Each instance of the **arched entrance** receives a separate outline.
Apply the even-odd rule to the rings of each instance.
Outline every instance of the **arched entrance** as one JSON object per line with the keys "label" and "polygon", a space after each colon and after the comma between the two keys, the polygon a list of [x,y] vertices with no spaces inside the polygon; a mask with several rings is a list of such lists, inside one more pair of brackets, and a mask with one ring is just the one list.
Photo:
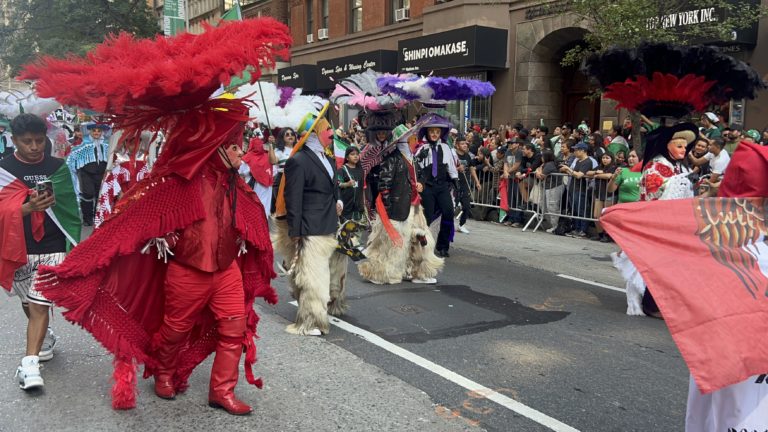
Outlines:
{"label": "arched entrance", "polygon": [[567,120],[577,124],[585,119],[594,130],[599,121],[600,101],[588,98],[590,91],[588,79],[579,70],[577,66],[563,67],[560,63],[566,51],[582,41],[588,30],[579,26],[578,18],[565,15],[518,23],[516,30],[517,42],[515,57],[516,68],[513,117],[526,125],[538,125],[540,120],[551,129]]}

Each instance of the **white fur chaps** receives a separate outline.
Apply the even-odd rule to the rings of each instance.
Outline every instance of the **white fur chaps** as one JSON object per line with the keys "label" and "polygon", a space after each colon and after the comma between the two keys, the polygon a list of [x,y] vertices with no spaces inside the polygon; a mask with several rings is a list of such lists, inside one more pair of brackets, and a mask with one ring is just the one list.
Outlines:
{"label": "white fur chaps", "polygon": [[347,309],[345,294],[345,288],[348,257],[336,252],[337,240],[333,235],[301,237],[297,244],[289,238],[286,220],[273,220],[275,228],[272,235],[273,248],[284,257],[286,263],[289,267],[289,282],[292,296],[299,303],[295,323],[287,326],[286,331],[293,334],[307,335],[312,329],[318,329],[324,334],[329,333],[328,313],[338,316],[343,314]]}
{"label": "white fur chaps", "polygon": [[[403,247],[398,247],[393,244],[382,223],[380,217],[373,222],[372,229],[364,253],[368,259],[358,264],[358,270],[362,277],[373,282],[383,284],[398,284],[404,279],[425,279],[435,277],[444,264],[444,260],[434,255],[435,240],[428,228],[421,206],[412,206],[408,219],[404,221],[390,221],[403,240]],[[421,246],[417,236],[422,235],[427,239],[427,246]]]}

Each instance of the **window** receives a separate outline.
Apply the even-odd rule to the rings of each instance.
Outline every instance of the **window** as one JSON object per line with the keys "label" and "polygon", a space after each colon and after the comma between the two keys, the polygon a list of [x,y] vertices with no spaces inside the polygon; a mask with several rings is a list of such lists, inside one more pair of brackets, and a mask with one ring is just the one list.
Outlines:
{"label": "window", "polygon": [[390,0],[390,9],[388,19],[388,24],[393,24],[397,22],[395,18],[396,16],[396,11],[400,9],[410,9],[410,0]]}
{"label": "window", "polygon": [[350,7],[351,11],[350,16],[350,33],[353,33],[361,31],[363,26],[362,24],[363,18],[362,4],[362,0],[350,0]]}
{"label": "window", "polygon": [[313,0],[306,0],[306,34],[308,35],[313,34],[314,24],[314,17]]}
{"label": "window", "polygon": [[321,23],[320,27],[323,28],[328,28],[329,20],[329,0],[321,0]]}

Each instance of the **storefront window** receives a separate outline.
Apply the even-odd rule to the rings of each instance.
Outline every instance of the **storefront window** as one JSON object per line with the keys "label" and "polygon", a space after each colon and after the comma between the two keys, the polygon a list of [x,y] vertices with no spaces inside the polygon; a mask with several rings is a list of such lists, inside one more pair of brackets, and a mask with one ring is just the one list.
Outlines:
{"label": "storefront window", "polygon": [[363,9],[363,0],[350,0],[350,33],[362,31]]}

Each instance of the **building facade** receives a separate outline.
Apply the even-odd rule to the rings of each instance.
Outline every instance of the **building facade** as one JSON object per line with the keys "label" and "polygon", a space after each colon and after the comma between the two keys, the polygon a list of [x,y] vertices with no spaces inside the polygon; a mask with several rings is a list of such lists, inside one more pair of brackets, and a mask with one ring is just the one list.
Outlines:
{"label": "building facade", "polygon": [[[593,89],[585,76],[575,67],[562,67],[560,63],[565,51],[580,43],[588,31],[576,17],[552,7],[542,7],[540,2],[513,0],[451,0],[443,2],[432,0],[283,0],[294,42],[290,67],[278,69],[278,82],[326,95],[333,86],[334,81],[370,67],[381,72],[415,72],[476,78],[492,82],[498,90],[494,96],[450,105],[449,110],[455,123],[472,122],[490,126],[519,121],[526,125],[544,124],[552,127],[567,121],[576,123],[586,120],[593,129],[609,128],[627,114],[616,111],[612,104],[589,97]],[[748,39],[717,43],[728,53],[751,64],[768,79],[768,28],[764,19]],[[762,129],[768,125],[768,93],[753,101],[734,101],[721,109],[729,121],[745,128]],[[270,0],[271,8],[279,1]]]}

